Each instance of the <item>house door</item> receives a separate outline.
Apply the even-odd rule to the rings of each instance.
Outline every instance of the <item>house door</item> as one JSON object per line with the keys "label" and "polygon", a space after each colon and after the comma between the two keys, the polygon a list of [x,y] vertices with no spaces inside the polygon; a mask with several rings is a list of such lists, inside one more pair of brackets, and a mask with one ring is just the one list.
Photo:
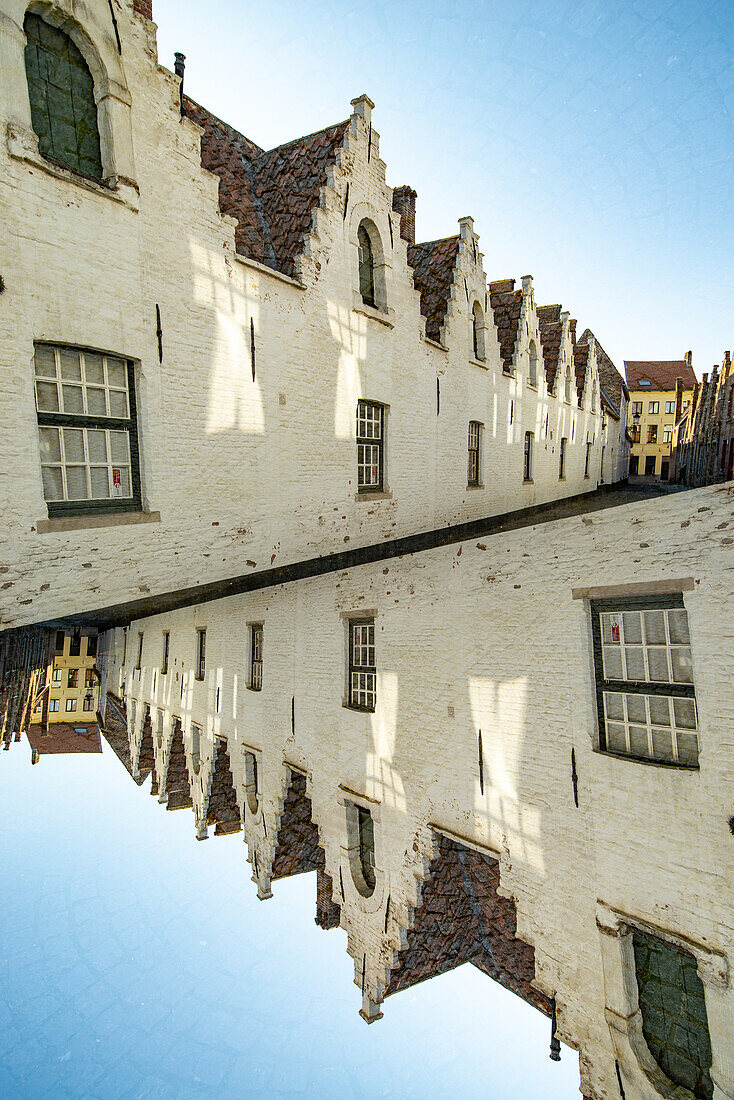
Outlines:
{"label": "house door", "polygon": [[645,475],[649,476],[655,474],[656,456],[654,455],[646,456],[645,463]]}
{"label": "house door", "polygon": [[665,458],[661,461],[660,479],[667,482],[669,475],[669,459]]}
{"label": "house door", "polygon": [[634,476],[638,474],[639,456],[634,454],[630,456],[629,471],[630,475]]}

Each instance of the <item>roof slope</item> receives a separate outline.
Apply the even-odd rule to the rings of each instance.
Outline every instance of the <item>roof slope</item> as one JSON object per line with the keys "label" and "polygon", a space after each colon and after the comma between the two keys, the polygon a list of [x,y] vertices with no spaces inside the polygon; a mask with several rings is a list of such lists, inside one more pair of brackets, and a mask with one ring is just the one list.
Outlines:
{"label": "roof slope", "polygon": [[494,315],[494,319],[500,345],[500,352],[503,363],[503,369],[508,372],[512,372],[514,352],[519,323],[522,299],[522,288],[514,289],[515,279],[507,279],[490,282],[490,302]]}
{"label": "roof slope", "polygon": [[547,306],[541,306],[537,308],[537,316],[539,325],[548,392],[553,392],[558,366],[562,335],[561,308],[560,303]]}
{"label": "roof slope", "polygon": [[668,390],[675,390],[676,378],[680,377],[683,381],[684,389],[692,389],[696,383],[696,377],[690,364],[685,359],[678,361],[625,361],[625,367],[627,383],[630,390],[637,389],[641,380],[646,379],[651,384],[651,388],[663,391]]}
{"label": "roof slope", "polygon": [[408,246],[408,261],[413,270],[414,285],[420,294],[422,315],[426,318],[425,328],[427,337],[438,342],[440,338],[440,331],[444,322],[459,250],[459,235],[443,239]]}
{"label": "roof slope", "polygon": [[[601,345],[595,336],[596,358],[602,396],[606,396],[607,401],[611,400],[617,414],[621,412],[623,392],[629,398],[629,393],[625,380]],[[581,343],[588,343],[589,338],[595,334],[587,327],[581,337]]]}
{"label": "roof slope", "polygon": [[219,176],[219,204],[221,212],[236,217],[235,239],[237,252],[289,276],[295,275],[297,257],[301,254],[321,188],[326,182],[328,170],[334,163],[348,126],[348,120],[267,151],[261,148],[186,96],[185,104],[188,117],[202,127],[201,160],[203,167]]}
{"label": "roof slope", "polygon": [[589,344],[581,342],[574,344],[573,355],[576,383],[579,405],[582,401],[588,363],[589,349]]}

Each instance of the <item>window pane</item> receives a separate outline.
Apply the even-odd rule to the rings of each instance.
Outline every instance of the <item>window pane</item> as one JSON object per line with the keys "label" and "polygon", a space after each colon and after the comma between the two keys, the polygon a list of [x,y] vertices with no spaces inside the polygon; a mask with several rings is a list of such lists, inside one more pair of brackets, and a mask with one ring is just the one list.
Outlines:
{"label": "window pane", "polygon": [[86,478],[86,467],[67,467],[66,471],[68,499],[73,500],[88,499],[88,494]]}
{"label": "window pane", "polygon": [[113,431],[109,432],[110,444],[111,461],[125,464],[129,464],[130,459],[129,454],[129,436],[127,432],[120,432]]}
{"label": "window pane", "polygon": [[97,499],[108,498],[110,494],[109,489],[109,479],[107,467],[93,467],[90,472],[91,478],[91,494],[93,499]]}
{"label": "window pane", "polygon": [[80,429],[63,429],[64,441],[65,459],[66,463],[76,463],[85,461],[84,438],[84,432]]}
{"label": "window pane", "polygon": [[54,462],[61,462],[59,431],[54,428],[43,427],[39,429],[41,459],[43,463]]}
{"label": "window pane", "polygon": [[637,756],[645,757],[649,755],[647,728],[639,726],[629,726],[630,752]]}
{"label": "window pane", "polygon": [[118,498],[125,498],[131,496],[129,468],[113,466],[112,471],[112,496]]}
{"label": "window pane", "polygon": [[692,730],[696,729],[696,711],[694,699],[681,698],[677,698],[673,700],[675,723],[677,727]]}
{"label": "window pane", "polygon": [[106,433],[101,430],[87,430],[87,442],[89,461],[96,463],[106,463],[108,460],[107,452]]}
{"label": "window pane", "polygon": [[605,647],[603,656],[604,662],[604,674],[607,679],[618,680],[623,680],[621,653],[618,649],[613,648],[609,649]]}
{"label": "window pane", "polygon": [[43,466],[42,471],[43,487],[45,500],[50,501],[57,501],[63,499],[63,491],[62,472],[60,467],[51,467]]}
{"label": "window pane", "polygon": [[665,645],[666,641],[665,624],[665,615],[663,611],[644,612],[645,632],[645,638],[647,645]]}
{"label": "window pane", "polygon": [[687,613],[684,609],[677,609],[668,611],[668,619],[671,644],[689,644],[690,639],[689,635]]}
{"label": "window pane", "polygon": [[106,406],[105,393],[104,389],[94,388],[87,388],[87,406],[89,415],[98,415],[105,416],[107,411]]}
{"label": "window pane", "polygon": [[78,386],[65,385],[62,387],[63,393],[63,411],[72,414],[83,414],[84,410],[83,405],[82,388]]}
{"label": "window pane", "polygon": [[628,721],[632,722],[643,723],[647,723],[647,715],[644,695],[636,695],[626,694]]}
{"label": "window pane", "polygon": [[54,412],[59,410],[58,386],[54,383],[36,382],[37,402],[38,411],[43,411]]}
{"label": "window pane", "polygon": [[673,681],[677,683],[693,683],[692,670],[692,665],[690,647],[676,647],[671,649],[672,664],[673,672]]}
{"label": "window pane", "polygon": [[652,696],[648,697],[649,703],[651,721],[654,725],[665,726],[670,726],[669,698]]}
{"label": "window pane", "polygon": [[35,372],[37,376],[56,378],[56,363],[54,351],[52,348],[40,346],[35,349]]}
{"label": "window pane", "polygon": [[602,617],[602,633],[603,641],[605,646],[620,643],[619,616],[612,614],[604,614]]}
{"label": "window pane", "polygon": [[606,731],[607,729],[607,748],[611,751],[623,753],[627,751],[625,732],[624,725],[613,722],[607,722]]}
{"label": "window pane", "polygon": [[120,418],[128,418],[128,401],[126,392],[109,391],[110,407],[110,416]]}
{"label": "window pane", "polygon": [[604,693],[605,708],[606,716],[610,719],[615,719],[620,721],[624,721],[623,697],[620,693]]}
{"label": "window pane", "polygon": [[102,356],[87,351],[84,356],[85,370],[85,374],[87,383],[94,383],[104,385],[104,373]]}
{"label": "window pane", "polygon": [[649,678],[651,681],[668,682],[669,678],[667,651],[666,647],[654,647],[648,649],[648,658]]}
{"label": "window pane", "polygon": [[642,640],[641,625],[641,617],[639,612],[625,612],[622,617],[623,621],[624,633],[626,643],[632,645],[637,644],[641,644]]}
{"label": "window pane", "polygon": [[69,349],[60,349],[59,355],[60,361],[61,377],[66,380],[81,380],[81,370],[79,354],[77,351]]}
{"label": "window pane", "polygon": [[678,732],[677,736],[678,754],[678,761],[683,764],[694,765],[698,764],[698,741],[695,733],[686,733]]}
{"label": "window pane", "polygon": [[107,357],[107,378],[109,386],[127,389],[127,370],[124,362],[116,358]]}
{"label": "window pane", "polygon": [[643,653],[642,647],[625,647],[625,654],[627,675],[626,678],[630,680],[643,681],[646,679]]}
{"label": "window pane", "polygon": [[659,760],[673,761],[674,757],[672,743],[672,734],[670,729],[653,729],[652,733],[653,743],[653,758]]}

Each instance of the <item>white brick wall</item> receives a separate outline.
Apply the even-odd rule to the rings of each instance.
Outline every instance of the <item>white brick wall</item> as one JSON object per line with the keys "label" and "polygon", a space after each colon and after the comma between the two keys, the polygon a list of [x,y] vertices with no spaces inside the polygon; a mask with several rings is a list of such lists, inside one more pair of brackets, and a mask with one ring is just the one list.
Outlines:
{"label": "white brick wall", "polygon": [[[596,1099],[619,1097],[614,1060],[619,1060],[628,1097],[656,1096],[619,1033],[609,1026],[625,987],[617,940],[598,930],[597,916],[610,909],[685,940],[713,958],[712,969],[730,967],[734,948],[732,838],[728,827],[734,772],[734,690],[731,680],[734,508],[731,492],[707,488],[544,524],[131,623],[124,685],[128,698],[182,718],[186,739],[191,721],[203,725],[209,754],[213,734],[226,734],[242,803],[244,746],[258,752],[267,836],[260,817],[246,819],[245,839],[263,867],[271,856],[289,763],[305,769],[329,873],[346,887],[342,915],[359,985],[363,953],[367,955],[366,992],[376,1002],[415,906],[431,849],[430,822],[494,849],[501,861],[501,887],[517,901],[518,936],[535,945],[537,985],[557,998],[560,1036],[581,1052],[583,1093]],[[597,752],[590,633],[586,606],[573,589],[658,582],[682,586],[691,629],[700,730],[700,771],[683,771],[604,756]],[[360,714],[342,707],[345,687],[345,613],[375,610],[379,680],[376,714]],[[363,900],[352,884],[348,862],[343,787],[375,800],[377,884],[373,898]],[[734,1091],[734,1005],[729,978],[705,980],[718,1098]],[[264,622],[263,691],[247,691],[247,622]],[[207,674],[203,684],[192,679],[196,626],[207,627]],[[164,629],[171,630],[170,675],[152,686]],[[119,684],[122,630],[110,635],[109,684]],[[479,792],[477,730],[482,729],[486,788]],[[143,670],[133,674],[137,631],[144,631]],[[574,807],[570,749],[576,753],[580,807]],[[386,936],[383,923],[388,891],[393,915]],[[295,698],[295,733],[291,732],[291,699]],[[213,712],[217,686],[221,711]]]}

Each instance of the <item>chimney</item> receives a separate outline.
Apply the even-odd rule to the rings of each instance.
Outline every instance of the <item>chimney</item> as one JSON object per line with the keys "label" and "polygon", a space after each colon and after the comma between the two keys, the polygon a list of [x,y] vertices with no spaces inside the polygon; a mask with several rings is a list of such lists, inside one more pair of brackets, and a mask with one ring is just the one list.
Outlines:
{"label": "chimney", "polygon": [[152,11],[152,0],[133,0],[133,7],[135,12],[150,20],[153,18]]}
{"label": "chimney", "polygon": [[186,110],[184,100],[185,55],[176,51],[174,55],[175,59],[174,67],[175,75],[180,79],[180,112],[182,118],[186,115]]}
{"label": "chimney", "polygon": [[675,424],[679,421],[681,416],[682,410],[683,383],[681,378],[677,376],[675,384]]}
{"label": "chimney", "polygon": [[415,245],[415,217],[417,193],[407,185],[404,185],[393,189],[392,202],[392,209],[400,214],[400,236],[411,245]]}
{"label": "chimney", "polygon": [[692,368],[692,351],[688,350],[685,354],[684,359],[688,366]]}

